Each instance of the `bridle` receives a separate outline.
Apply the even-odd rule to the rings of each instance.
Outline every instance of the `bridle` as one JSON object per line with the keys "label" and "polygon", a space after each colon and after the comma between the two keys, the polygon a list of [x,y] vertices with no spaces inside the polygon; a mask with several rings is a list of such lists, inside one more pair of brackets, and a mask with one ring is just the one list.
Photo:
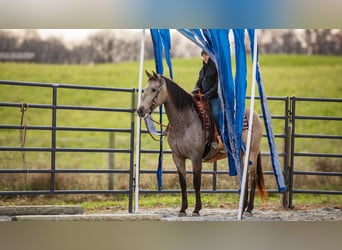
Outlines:
{"label": "bridle", "polygon": [[150,109],[152,113],[152,106],[154,106],[155,105],[157,100],[162,87],[161,84],[158,89],[156,94],[155,95],[152,100],[152,102],[150,106]]}
{"label": "bridle", "polygon": [[[149,114],[151,115],[146,114],[144,118],[147,129],[148,132],[151,138],[156,141],[163,141],[163,136],[166,136],[165,130],[164,132],[160,134],[160,139],[156,139],[151,131],[149,126],[148,125],[147,119],[148,119],[157,124],[160,126],[164,127],[168,129],[170,126],[169,124],[167,125],[161,123],[157,121],[152,118],[151,113]],[[153,98],[152,101],[150,108],[149,108],[151,111],[152,113],[152,105],[153,107],[156,103],[156,101],[162,88],[162,86],[160,85],[157,90],[157,92]]]}

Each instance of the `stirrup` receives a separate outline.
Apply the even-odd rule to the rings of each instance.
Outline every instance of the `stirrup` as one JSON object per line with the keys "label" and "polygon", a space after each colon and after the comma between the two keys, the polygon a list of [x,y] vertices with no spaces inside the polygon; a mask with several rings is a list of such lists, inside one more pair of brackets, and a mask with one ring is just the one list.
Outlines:
{"label": "stirrup", "polygon": [[216,137],[216,141],[212,142],[212,148],[216,149],[220,151],[223,151],[225,154],[224,146],[221,138],[218,134]]}
{"label": "stirrup", "polygon": [[222,141],[221,136],[218,135],[217,138],[218,144],[218,148],[220,151],[224,149],[224,146]]}

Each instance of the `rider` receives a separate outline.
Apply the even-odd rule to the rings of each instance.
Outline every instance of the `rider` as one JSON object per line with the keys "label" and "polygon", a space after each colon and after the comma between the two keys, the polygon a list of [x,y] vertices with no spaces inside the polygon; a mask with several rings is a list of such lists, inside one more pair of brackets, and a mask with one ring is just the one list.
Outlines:
{"label": "rider", "polygon": [[206,51],[202,50],[201,55],[203,59],[203,64],[201,69],[199,73],[198,79],[192,92],[194,94],[199,94],[199,91],[202,95],[202,99],[204,102],[209,101],[212,112],[219,134],[220,134],[221,130],[220,124],[222,124],[222,114],[220,105],[220,101],[218,97],[218,74],[215,63],[211,59]]}

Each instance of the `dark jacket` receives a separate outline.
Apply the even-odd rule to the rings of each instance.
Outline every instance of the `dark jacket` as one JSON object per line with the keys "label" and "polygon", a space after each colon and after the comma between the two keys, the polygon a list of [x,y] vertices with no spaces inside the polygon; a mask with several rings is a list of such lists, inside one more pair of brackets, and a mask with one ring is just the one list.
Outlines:
{"label": "dark jacket", "polygon": [[206,65],[203,61],[203,65],[199,73],[199,76],[194,89],[193,93],[198,93],[197,89],[201,89],[202,97],[204,101],[206,101],[216,97],[218,97],[218,76],[216,66],[214,62],[209,58],[209,60],[207,64]]}

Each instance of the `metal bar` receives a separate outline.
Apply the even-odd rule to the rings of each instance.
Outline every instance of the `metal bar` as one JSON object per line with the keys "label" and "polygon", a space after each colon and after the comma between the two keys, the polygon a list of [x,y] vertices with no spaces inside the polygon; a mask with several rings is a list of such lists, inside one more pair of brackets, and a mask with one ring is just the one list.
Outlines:
{"label": "metal bar", "polygon": [[293,182],[294,162],[295,142],[295,136],[294,138],[295,132],[296,122],[295,118],[296,110],[296,98],[294,95],[291,99],[290,109],[291,115],[290,121],[292,124],[292,128],[290,140],[290,156],[289,175],[289,180],[288,187],[289,199],[288,208],[293,208]]}
{"label": "metal bar", "polygon": [[321,120],[338,121],[342,121],[342,117],[326,116],[303,116],[303,115],[301,116],[299,115],[295,117],[296,119],[309,120]]}
{"label": "metal bar", "polygon": [[[203,170],[202,173],[203,174],[213,175],[214,174],[229,174],[229,171],[219,170]],[[141,169],[140,173],[143,174],[155,174],[158,172],[155,170],[147,170]],[[177,171],[175,170],[163,170],[163,174],[177,174]],[[193,172],[192,170],[188,170],[187,169],[186,174],[193,174]]]}
{"label": "metal bar", "polygon": [[128,194],[130,190],[55,190],[52,192],[49,190],[29,191],[23,191],[20,190],[16,191],[0,191],[0,195],[44,195],[71,194]]}
{"label": "metal bar", "polygon": [[315,171],[294,171],[293,174],[298,175],[311,175],[328,176],[334,176],[339,177],[337,176],[342,176],[342,172],[331,172]]}
{"label": "metal bar", "polygon": [[118,153],[130,153],[130,149],[119,149],[99,148],[52,148],[54,147],[49,148],[29,147],[24,148],[18,147],[0,147],[0,151],[23,151],[42,152],[53,152],[51,151],[60,152],[86,152],[111,153],[109,152]]}
{"label": "metal bar", "polygon": [[[140,193],[145,194],[170,194],[181,193],[181,190],[177,190],[173,189],[168,190],[164,189],[165,190],[156,191],[158,190],[140,190]],[[218,189],[214,191],[214,190],[203,189],[202,188],[201,193],[213,193],[218,194],[216,193],[225,194],[229,194],[227,193],[235,194],[239,194],[239,190],[235,189]],[[266,191],[270,194],[276,194],[280,192],[277,190],[268,190]],[[195,193],[195,190],[193,189],[188,189],[187,192],[190,193]]]}
{"label": "metal bar", "polygon": [[63,84],[59,84],[59,88],[69,89],[86,90],[92,90],[105,91],[122,92],[133,92],[135,91],[134,88],[117,88],[109,87],[93,86],[79,85]]}
{"label": "metal bar", "polygon": [[45,87],[49,88],[53,86],[53,84],[49,83],[33,82],[26,82],[18,81],[4,80],[0,80],[0,84],[3,85],[12,85],[23,86],[40,87]]}
{"label": "metal bar", "polygon": [[300,152],[296,152],[295,151],[294,156],[309,157],[323,157],[338,158],[342,158],[342,154],[335,154],[319,153],[306,153]]}
{"label": "metal bar", "polygon": [[298,138],[307,138],[314,139],[312,138],[317,139],[342,139],[342,134],[341,136],[339,135],[329,135],[313,134],[296,134],[295,137]]}
{"label": "metal bar", "polygon": [[[267,96],[267,100],[274,100],[283,101],[287,99],[289,97],[283,96],[285,97],[277,96]],[[259,96],[255,96],[255,100],[260,100],[260,97]],[[249,99],[247,100],[251,99],[251,96],[246,96],[246,99]]]}
{"label": "metal bar", "polygon": [[[131,129],[129,128],[105,128],[85,127],[55,127],[56,130],[59,131],[74,131],[101,132],[121,132],[126,133],[131,132]],[[52,130],[53,128],[52,126],[43,126],[27,125],[25,128],[25,129],[30,130]],[[23,129],[24,127],[24,126],[16,125],[0,125],[0,129]]]}
{"label": "metal bar", "polygon": [[[52,109],[53,107],[53,105],[47,104],[29,104],[29,106],[30,110],[31,108],[48,109]],[[0,106],[3,107],[21,107],[22,104],[20,103],[1,102],[0,101]]]}
{"label": "metal bar", "polygon": [[50,185],[50,190],[53,194],[54,190],[55,182],[55,173],[54,173],[56,165],[56,136],[57,116],[57,108],[56,110],[57,102],[57,89],[58,85],[53,85],[52,92],[53,90],[52,96],[53,100],[52,101],[52,107],[53,105],[52,112],[52,121],[51,126],[52,124],[51,139],[51,166]]}
{"label": "metal bar", "polygon": [[[143,194],[157,194],[155,193],[162,194],[170,194],[181,193],[181,190],[168,190],[164,189],[159,191],[155,190],[144,190],[140,189],[140,193]],[[233,193],[238,194],[239,192],[238,190],[218,189],[214,191],[215,190],[201,189],[201,193]],[[194,193],[196,192],[192,189],[188,189],[187,192],[188,193]]]}
{"label": "metal bar", "polygon": [[213,180],[213,190],[215,191],[217,188],[217,162],[216,160],[213,164],[213,178],[212,176]]}
{"label": "metal bar", "polygon": [[296,97],[296,100],[299,101],[308,101],[312,102],[310,101],[319,102],[342,102],[342,99],[340,98],[319,98],[303,97]]}
{"label": "metal bar", "polygon": [[289,126],[289,118],[290,114],[289,107],[289,98],[286,98],[284,108],[284,113],[286,114],[284,122],[284,134],[285,132],[284,141],[284,153],[283,170],[285,182],[287,189],[287,191],[283,193],[282,198],[282,204],[283,208],[287,208],[289,203],[289,174],[290,156],[290,152],[289,147],[290,149],[291,126]]}
{"label": "metal bar", "polygon": [[83,106],[79,106],[63,105],[59,105],[58,104],[57,109],[66,110],[74,110],[91,111],[98,111],[115,112],[134,112],[135,109],[133,107],[131,108],[117,108],[101,107]]}
{"label": "metal bar", "polygon": [[[108,156],[108,168],[109,170],[113,170],[114,168],[114,153],[109,153]],[[115,137],[114,133],[111,132],[109,135],[109,143],[108,147],[112,149],[113,148],[115,148]],[[108,189],[110,190],[114,189],[114,180],[113,175],[108,175]]]}
{"label": "metal bar", "polygon": [[[133,212],[133,207],[134,185],[134,143],[135,135],[134,131],[135,127],[135,121],[134,123],[135,118],[134,114],[132,111],[131,120],[131,124],[130,143],[130,169],[129,184],[129,188],[130,192],[129,193],[128,212],[131,213]],[[132,107],[135,107],[135,91],[132,92],[132,97],[131,101]]]}
{"label": "metal bar", "polygon": [[3,85],[15,85],[19,86],[38,87],[50,87],[57,86],[58,88],[73,89],[93,90],[113,91],[122,92],[133,92],[135,88],[115,88],[111,87],[91,86],[82,85],[62,84],[51,83],[33,82],[14,81],[6,80],[0,80],[0,84]]}
{"label": "metal bar", "polygon": [[[123,174],[129,174],[131,170],[117,169],[55,169],[53,172],[56,173],[86,173],[91,174],[89,173],[108,174],[120,173]],[[0,174],[11,173],[16,174],[25,173],[47,173],[51,174],[52,170],[50,169],[26,169],[28,170],[22,169],[0,169]]]}
{"label": "metal bar", "polygon": [[[40,195],[63,194],[129,194],[129,190],[56,190],[52,193],[48,190],[27,191],[23,191],[19,190],[20,191],[0,191],[0,195]],[[141,190],[141,193],[146,194],[170,194],[181,193],[181,190],[163,190],[159,191],[155,190]],[[229,193],[238,195],[239,191],[234,189],[217,189],[216,191],[204,189],[200,191],[203,193],[218,193],[225,194]],[[329,191],[314,191],[313,192],[321,194],[341,194],[342,192],[336,191],[329,192]],[[279,192],[276,190],[267,190],[268,193],[272,194],[276,194]],[[189,193],[195,193],[194,189],[190,189],[186,191]],[[297,190],[296,193],[311,193],[309,192],[302,192],[301,190]]]}
{"label": "metal bar", "polygon": [[[61,105],[55,106],[47,104],[29,104],[30,109],[31,108],[46,109],[51,109],[55,108],[63,110],[73,110],[92,111],[96,111],[115,112],[134,112],[135,108],[134,107],[128,108],[118,108],[104,107],[84,106],[65,105]],[[0,102],[0,106],[7,107],[21,107],[21,103],[16,103]]]}
{"label": "metal bar", "polygon": [[298,193],[307,194],[320,194],[337,195],[342,195],[342,191],[328,190],[299,190],[295,189],[294,191],[293,189],[293,193],[297,193],[300,194]]}

